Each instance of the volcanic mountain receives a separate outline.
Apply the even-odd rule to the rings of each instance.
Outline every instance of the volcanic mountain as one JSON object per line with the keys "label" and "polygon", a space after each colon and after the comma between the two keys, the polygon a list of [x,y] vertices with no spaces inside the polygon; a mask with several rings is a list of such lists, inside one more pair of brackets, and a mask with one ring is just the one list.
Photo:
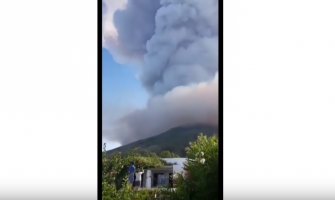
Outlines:
{"label": "volcanic mountain", "polygon": [[118,152],[125,153],[132,151],[139,152],[151,152],[159,154],[161,152],[166,150],[174,153],[182,157],[186,155],[185,149],[189,144],[189,142],[195,141],[201,132],[204,135],[210,136],[217,135],[218,131],[218,128],[214,126],[204,125],[193,125],[191,126],[187,126],[177,127],[170,129],[155,136],[133,142],[111,150],[107,151],[107,154],[110,154]]}

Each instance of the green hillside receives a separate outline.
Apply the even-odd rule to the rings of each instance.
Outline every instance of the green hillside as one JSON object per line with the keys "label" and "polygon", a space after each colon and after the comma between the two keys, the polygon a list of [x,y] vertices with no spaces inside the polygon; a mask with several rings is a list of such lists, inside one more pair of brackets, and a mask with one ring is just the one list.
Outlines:
{"label": "green hillside", "polygon": [[217,127],[210,126],[206,125],[195,125],[191,126],[179,127],[173,128],[158,135],[137,141],[117,148],[106,152],[109,154],[117,152],[125,153],[130,151],[147,152],[153,152],[158,154],[163,151],[167,150],[176,154],[182,157],[185,156],[185,147],[188,146],[189,142],[196,140],[198,135],[202,132],[204,135],[211,136],[217,133]]}

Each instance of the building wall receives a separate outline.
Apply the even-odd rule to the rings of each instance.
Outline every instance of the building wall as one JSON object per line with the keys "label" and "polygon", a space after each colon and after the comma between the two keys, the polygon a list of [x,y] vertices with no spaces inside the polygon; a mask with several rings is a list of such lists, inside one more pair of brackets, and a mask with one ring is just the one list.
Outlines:
{"label": "building wall", "polygon": [[170,173],[175,174],[177,173],[184,174],[184,165],[186,162],[186,158],[163,158],[167,163],[174,164],[171,166],[167,166],[164,168],[158,168],[148,169],[144,171],[144,174],[143,187],[147,188],[151,188],[155,186],[153,186],[154,180],[154,174],[157,173],[165,173],[167,177],[168,177]]}

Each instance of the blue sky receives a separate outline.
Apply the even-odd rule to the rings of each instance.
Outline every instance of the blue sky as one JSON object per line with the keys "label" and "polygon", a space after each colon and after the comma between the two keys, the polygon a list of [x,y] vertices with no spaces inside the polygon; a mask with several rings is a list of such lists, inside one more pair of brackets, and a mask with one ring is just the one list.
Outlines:
{"label": "blue sky", "polygon": [[104,49],[103,52],[103,101],[105,105],[116,106],[131,106],[142,107],[146,102],[148,98],[148,94],[142,86],[140,82],[136,77],[137,71],[135,67],[123,65],[119,64],[115,62],[112,56],[108,51]]}
{"label": "blue sky", "polygon": [[[138,73],[136,67],[119,64],[115,62],[112,55],[105,49],[103,49],[103,61],[102,65],[103,69],[102,75],[103,103],[103,112],[104,116],[103,123],[103,127],[107,127],[109,122],[123,116],[126,113],[132,110],[144,107],[148,99],[148,94],[142,86],[140,82],[136,77]],[[113,147],[119,144],[104,140],[107,144],[108,149]]]}

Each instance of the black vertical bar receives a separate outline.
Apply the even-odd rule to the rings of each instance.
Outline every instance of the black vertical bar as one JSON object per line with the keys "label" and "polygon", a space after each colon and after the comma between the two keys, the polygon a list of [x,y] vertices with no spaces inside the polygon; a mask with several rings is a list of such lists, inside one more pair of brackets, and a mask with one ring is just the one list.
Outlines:
{"label": "black vertical bar", "polygon": [[218,39],[219,55],[218,53],[219,64],[218,68],[219,76],[219,89],[218,93],[219,98],[218,105],[219,117],[218,128],[219,134],[218,132],[219,142],[219,182],[218,187],[222,188],[218,188],[219,194],[219,198],[217,199],[223,199],[223,197],[224,191],[223,193],[224,183],[223,179],[224,173],[224,169],[223,165],[224,161],[223,150],[223,141],[224,133],[223,126],[224,128],[223,119],[223,107],[224,103],[223,94],[224,93],[223,88],[223,73],[224,69],[223,62],[224,57],[223,54],[223,22],[223,1],[219,0],[218,1],[219,12],[218,21],[218,25],[219,29],[218,34],[219,35]]}
{"label": "black vertical bar", "polygon": [[102,169],[101,171],[102,165],[102,154],[101,150],[102,136],[102,0],[98,0],[98,2],[97,6],[98,10],[97,15],[98,13],[97,20],[98,27],[97,36],[97,57],[98,63],[97,61],[98,66],[97,67],[98,71],[97,75],[98,87],[98,95],[97,102],[98,106],[97,113],[97,129],[98,133],[97,144],[97,154],[98,152],[97,161],[97,182],[98,180],[97,187],[97,200],[102,199]]}

